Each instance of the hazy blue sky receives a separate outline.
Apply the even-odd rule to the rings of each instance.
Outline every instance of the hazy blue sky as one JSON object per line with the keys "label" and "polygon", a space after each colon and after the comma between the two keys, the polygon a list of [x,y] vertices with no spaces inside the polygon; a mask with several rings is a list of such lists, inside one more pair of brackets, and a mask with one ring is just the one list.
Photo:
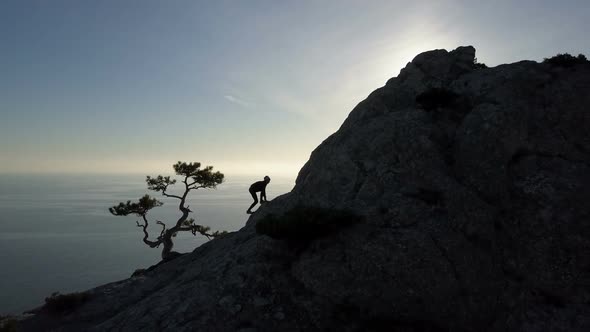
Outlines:
{"label": "hazy blue sky", "polygon": [[0,172],[138,172],[167,171],[176,160],[200,161],[230,173],[256,172],[262,174],[296,173],[314,148],[338,128],[352,108],[372,91],[381,86],[419,52],[437,48],[452,49],[460,45],[475,45],[479,61],[492,65],[527,59],[538,60],[562,52],[590,54],[590,1],[331,1],[104,1],[92,0],[52,1],[1,0],[0,8]]}

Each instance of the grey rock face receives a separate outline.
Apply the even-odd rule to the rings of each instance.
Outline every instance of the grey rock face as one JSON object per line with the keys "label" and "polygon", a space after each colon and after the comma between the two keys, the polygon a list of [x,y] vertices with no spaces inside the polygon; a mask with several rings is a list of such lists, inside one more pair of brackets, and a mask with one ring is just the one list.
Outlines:
{"label": "grey rock face", "polygon": [[[528,61],[484,69],[474,68],[475,48],[463,46],[453,51],[437,50],[420,54],[394,78],[357,105],[337,132],[325,139],[299,173],[294,191],[265,205],[242,230],[207,243],[190,254],[181,256],[141,275],[91,290],[92,300],[76,311],[56,319],[41,313],[23,323],[23,330],[39,328],[40,324],[58,330],[109,330],[290,331],[327,330],[350,331],[390,330],[411,331],[590,331],[590,80],[590,65],[579,65],[565,69]],[[365,217],[364,221],[299,248],[255,233],[255,223],[269,213],[281,214],[299,203],[337,209],[348,208]],[[433,88],[445,89],[457,96],[450,105],[425,111],[415,97]]]}

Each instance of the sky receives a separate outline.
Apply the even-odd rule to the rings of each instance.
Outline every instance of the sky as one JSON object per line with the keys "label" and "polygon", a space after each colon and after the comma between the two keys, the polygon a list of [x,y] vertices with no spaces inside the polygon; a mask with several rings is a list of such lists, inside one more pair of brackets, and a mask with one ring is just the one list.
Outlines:
{"label": "sky", "polygon": [[338,129],[350,111],[372,91],[382,86],[420,52],[442,48],[450,50],[462,45],[476,46],[478,60],[490,66],[527,59],[539,61],[558,53],[590,54],[590,1],[531,1],[473,1],[451,0],[425,1],[351,1],[343,0],[291,1],[71,0],[1,0],[0,5],[0,173],[129,173],[168,172],[177,160],[201,162],[229,174],[295,175],[317,145]]}

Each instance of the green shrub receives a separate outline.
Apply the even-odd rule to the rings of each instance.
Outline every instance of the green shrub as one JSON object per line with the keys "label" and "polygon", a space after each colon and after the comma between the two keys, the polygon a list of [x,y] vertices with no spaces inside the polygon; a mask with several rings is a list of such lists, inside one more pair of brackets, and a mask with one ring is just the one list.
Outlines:
{"label": "green shrub", "polygon": [[550,58],[545,58],[543,62],[544,64],[548,64],[552,66],[559,67],[571,67],[580,64],[589,63],[589,62],[584,54],[580,54],[576,57],[573,56],[567,53],[559,54]]}
{"label": "green shrub", "polygon": [[78,292],[67,294],[60,294],[59,292],[55,292],[49,297],[45,298],[45,304],[44,308],[49,312],[55,314],[59,314],[68,312],[72,311],[76,309],[85,303],[90,297],[89,293],[83,292]]}
{"label": "green shrub", "polygon": [[353,224],[359,222],[361,218],[350,211],[344,210],[338,210],[315,207],[298,206],[290,210],[281,216],[268,215],[256,224],[256,230],[258,234],[268,235],[273,238],[289,240],[301,242],[310,241],[337,231],[342,228]]}
{"label": "green shrub", "polygon": [[449,90],[442,88],[430,88],[416,97],[416,101],[423,109],[428,111],[443,107],[447,107],[452,105],[459,95]]}

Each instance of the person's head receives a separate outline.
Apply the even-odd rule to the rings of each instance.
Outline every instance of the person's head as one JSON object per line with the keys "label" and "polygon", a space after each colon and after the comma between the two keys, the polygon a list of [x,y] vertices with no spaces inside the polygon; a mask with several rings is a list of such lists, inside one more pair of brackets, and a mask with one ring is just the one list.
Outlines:
{"label": "person's head", "polygon": [[265,176],[264,179],[265,182],[268,183],[270,182],[270,177],[269,176]]}

